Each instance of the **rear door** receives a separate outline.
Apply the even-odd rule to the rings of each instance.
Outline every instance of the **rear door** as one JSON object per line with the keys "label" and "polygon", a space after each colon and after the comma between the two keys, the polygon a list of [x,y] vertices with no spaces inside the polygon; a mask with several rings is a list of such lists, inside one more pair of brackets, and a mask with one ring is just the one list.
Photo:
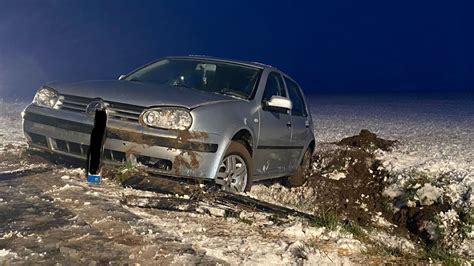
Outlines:
{"label": "rear door", "polygon": [[260,120],[260,128],[256,152],[254,162],[254,175],[256,179],[282,176],[288,173],[289,167],[287,152],[290,145],[291,137],[291,117],[288,110],[279,108],[273,108],[266,106],[266,102],[273,96],[278,96],[287,97],[287,93],[285,87],[281,74],[277,72],[269,72],[263,94],[261,99]]}
{"label": "rear door", "polygon": [[285,76],[284,78],[289,96],[289,97],[292,102],[291,118],[292,128],[291,145],[293,148],[289,154],[290,162],[290,170],[295,170],[299,164],[303,154],[304,148],[312,134],[309,121],[309,117],[302,92],[300,88],[294,81],[289,78]]}

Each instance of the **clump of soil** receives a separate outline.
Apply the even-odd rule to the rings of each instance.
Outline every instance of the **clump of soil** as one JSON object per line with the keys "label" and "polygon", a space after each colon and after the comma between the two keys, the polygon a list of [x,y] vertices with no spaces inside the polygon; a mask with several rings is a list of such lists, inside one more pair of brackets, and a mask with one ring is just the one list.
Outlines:
{"label": "clump of soil", "polygon": [[329,213],[335,214],[362,225],[370,224],[375,212],[383,212],[386,207],[388,200],[382,194],[385,187],[384,180],[384,174],[380,167],[381,163],[370,153],[360,148],[345,147],[327,151],[316,159],[319,167],[309,178],[305,186],[309,186],[315,190],[315,197],[313,202],[318,205],[318,210],[324,214]]}
{"label": "clump of soil", "polygon": [[113,180],[119,183],[122,183],[132,177],[137,176],[148,176],[148,174],[144,168],[145,167],[135,165],[129,162],[127,162],[120,166],[108,165],[103,165],[101,169],[101,175],[111,180]]}
{"label": "clump of soil", "polygon": [[395,140],[387,140],[377,137],[377,135],[371,132],[366,129],[362,129],[358,135],[345,138],[334,144],[341,146],[348,146],[357,148],[361,148],[365,150],[371,150],[380,149],[384,151],[389,151],[396,142]]}
{"label": "clump of soil", "polygon": [[440,203],[427,206],[422,206],[410,207],[404,206],[398,211],[394,213],[390,218],[391,222],[403,228],[405,228],[410,232],[420,237],[427,247],[431,247],[434,243],[432,237],[424,225],[428,222],[433,221],[434,217],[439,213],[448,211],[450,208],[449,204],[445,203]]}
{"label": "clump of soil", "polygon": [[317,206],[319,211],[325,213],[332,213],[359,224],[364,225],[371,224],[374,213],[383,212],[387,209],[389,199],[383,196],[383,192],[387,173],[384,171],[380,161],[376,160],[373,152],[377,149],[381,149],[385,151],[390,150],[396,141],[379,138],[376,134],[364,129],[358,135],[346,138],[325,148],[323,147],[315,159],[317,166],[315,170],[309,178],[306,185],[315,190],[315,197],[314,201]]}

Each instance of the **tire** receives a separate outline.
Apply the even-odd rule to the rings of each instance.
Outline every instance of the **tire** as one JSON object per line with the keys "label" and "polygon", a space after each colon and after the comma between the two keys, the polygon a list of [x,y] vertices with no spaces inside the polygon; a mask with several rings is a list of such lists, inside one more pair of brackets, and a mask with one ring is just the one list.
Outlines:
{"label": "tire", "polygon": [[295,174],[292,175],[287,178],[286,186],[290,187],[297,187],[301,186],[306,182],[311,170],[312,154],[311,150],[307,149],[303,156],[302,160]]}
{"label": "tire", "polygon": [[[216,182],[220,187],[223,190],[235,193],[242,192],[246,192],[250,190],[252,184],[253,172],[253,164],[251,156],[246,147],[241,142],[235,141],[231,141],[219,166]],[[245,173],[240,174],[244,169],[243,162],[245,165]],[[242,183],[238,181],[242,179]]]}

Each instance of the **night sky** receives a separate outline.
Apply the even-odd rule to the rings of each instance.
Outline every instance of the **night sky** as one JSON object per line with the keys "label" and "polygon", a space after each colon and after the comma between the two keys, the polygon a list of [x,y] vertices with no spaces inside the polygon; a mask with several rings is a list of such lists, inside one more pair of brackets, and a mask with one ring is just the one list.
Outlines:
{"label": "night sky", "polygon": [[435,91],[474,90],[474,5],[468,1],[336,1],[228,1],[81,1],[56,0],[8,1],[0,0],[0,98],[31,98],[38,87],[47,81],[75,81],[95,79],[113,79],[139,66],[163,56],[197,54],[260,62],[276,66],[296,79],[307,93],[386,91]]}

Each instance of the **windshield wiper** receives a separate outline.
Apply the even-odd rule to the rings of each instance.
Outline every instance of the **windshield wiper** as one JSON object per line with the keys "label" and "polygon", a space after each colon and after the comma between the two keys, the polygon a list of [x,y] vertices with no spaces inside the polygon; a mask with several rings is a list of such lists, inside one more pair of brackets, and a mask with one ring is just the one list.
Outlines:
{"label": "windshield wiper", "polygon": [[172,86],[177,87],[181,87],[186,88],[193,89],[195,88],[185,84],[172,84]]}
{"label": "windshield wiper", "polygon": [[219,93],[226,95],[232,96],[244,99],[246,99],[246,96],[244,95],[240,92],[235,90],[228,89],[224,89]]}

